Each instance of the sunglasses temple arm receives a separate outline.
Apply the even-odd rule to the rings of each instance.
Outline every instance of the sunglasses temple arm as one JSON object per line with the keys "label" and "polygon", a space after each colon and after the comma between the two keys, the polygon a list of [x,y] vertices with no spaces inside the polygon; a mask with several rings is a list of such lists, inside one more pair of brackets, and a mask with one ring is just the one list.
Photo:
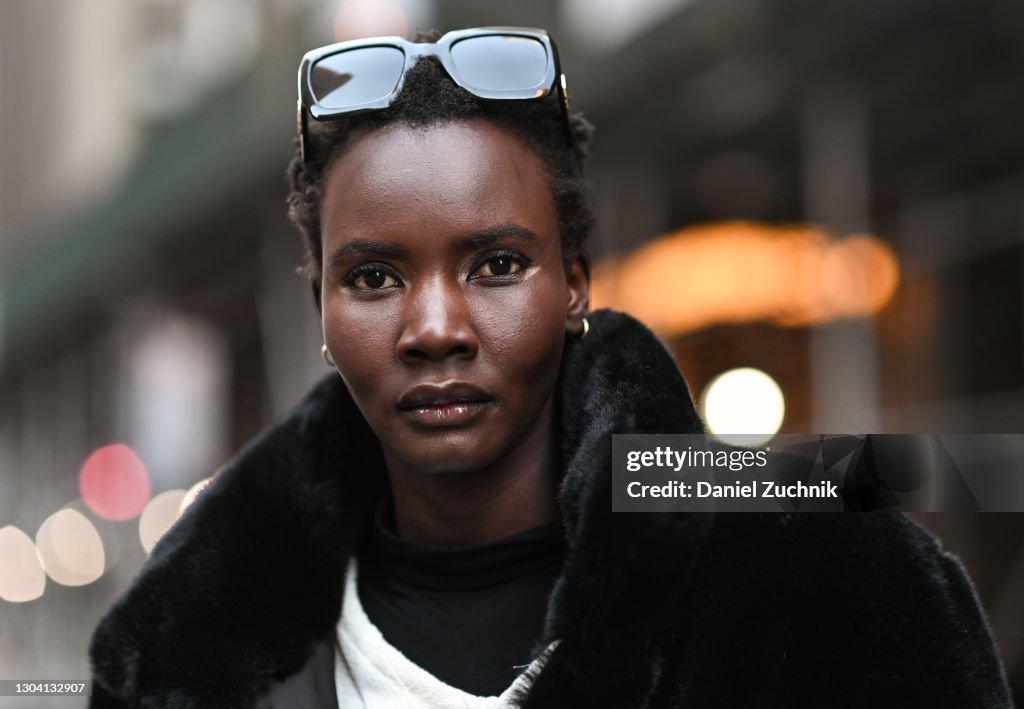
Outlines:
{"label": "sunglasses temple arm", "polygon": [[296,118],[299,143],[300,160],[304,165],[306,162],[307,122],[306,112],[302,104],[301,98],[297,103],[297,114]]}
{"label": "sunglasses temple arm", "polygon": [[560,72],[557,82],[558,97],[562,113],[564,118],[563,122],[566,138],[570,147],[574,147],[574,141],[572,135],[570,121],[569,98],[565,74]]}

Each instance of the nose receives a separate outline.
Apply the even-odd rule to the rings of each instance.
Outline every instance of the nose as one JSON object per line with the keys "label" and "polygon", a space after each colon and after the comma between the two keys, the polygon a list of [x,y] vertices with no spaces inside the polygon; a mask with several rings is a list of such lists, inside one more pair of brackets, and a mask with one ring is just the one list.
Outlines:
{"label": "nose", "polygon": [[402,331],[397,345],[399,358],[407,364],[429,361],[439,362],[449,358],[473,359],[479,350],[479,343],[472,321],[470,309],[459,285],[438,277],[410,289],[403,305],[402,318]]}

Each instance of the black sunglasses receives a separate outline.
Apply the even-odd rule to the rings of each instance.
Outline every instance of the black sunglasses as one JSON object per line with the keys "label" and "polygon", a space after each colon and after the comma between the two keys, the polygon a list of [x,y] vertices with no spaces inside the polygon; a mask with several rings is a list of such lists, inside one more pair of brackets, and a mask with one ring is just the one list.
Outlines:
{"label": "black sunglasses", "polygon": [[388,108],[401,91],[405,75],[420,57],[435,56],[456,84],[480,98],[498,100],[526,100],[542,98],[557,90],[567,139],[572,146],[565,77],[561,72],[555,44],[543,29],[492,27],[460,30],[446,33],[435,43],[415,43],[400,37],[380,37],[341,42],[309,51],[303,56],[298,73],[298,128],[301,160],[306,162],[308,117],[323,121]]}

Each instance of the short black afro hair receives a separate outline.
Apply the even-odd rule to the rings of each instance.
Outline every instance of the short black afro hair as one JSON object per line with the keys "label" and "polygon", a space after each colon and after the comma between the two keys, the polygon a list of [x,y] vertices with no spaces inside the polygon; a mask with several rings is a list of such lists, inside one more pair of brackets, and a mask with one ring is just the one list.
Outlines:
{"label": "short black afro hair", "polygon": [[[547,173],[558,214],[563,256],[567,264],[580,254],[588,238],[593,220],[583,170],[592,131],[590,124],[578,113],[570,114],[571,146],[567,139],[556,91],[543,99],[521,101],[480,99],[455,84],[435,58],[420,59],[407,74],[400,95],[388,109],[329,121],[309,120],[305,163],[297,151],[288,168],[290,191],[288,198],[289,217],[302,234],[306,248],[306,273],[316,285],[322,271],[322,249],[320,227],[320,210],[326,173],[333,160],[354,140],[374,130],[393,123],[421,126],[480,118],[487,120],[522,138],[540,157]],[[430,31],[417,34],[416,42],[434,42],[441,33]]]}

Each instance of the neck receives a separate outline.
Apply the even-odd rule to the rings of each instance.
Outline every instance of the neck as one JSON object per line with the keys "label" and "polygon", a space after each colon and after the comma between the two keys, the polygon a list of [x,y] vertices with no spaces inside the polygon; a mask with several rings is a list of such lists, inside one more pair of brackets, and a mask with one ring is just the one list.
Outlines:
{"label": "neck", "polygon": [[516,448],[485,467],[471,471],[427,474],[406,468],[385,453],[388,475],[394,501],[396,531],[399,537],[427,546],[443,548],[464,548],[488,543],[557,519],[558,513],[556,499],[558,455],[551,401],[542,412],[539,422]]}

